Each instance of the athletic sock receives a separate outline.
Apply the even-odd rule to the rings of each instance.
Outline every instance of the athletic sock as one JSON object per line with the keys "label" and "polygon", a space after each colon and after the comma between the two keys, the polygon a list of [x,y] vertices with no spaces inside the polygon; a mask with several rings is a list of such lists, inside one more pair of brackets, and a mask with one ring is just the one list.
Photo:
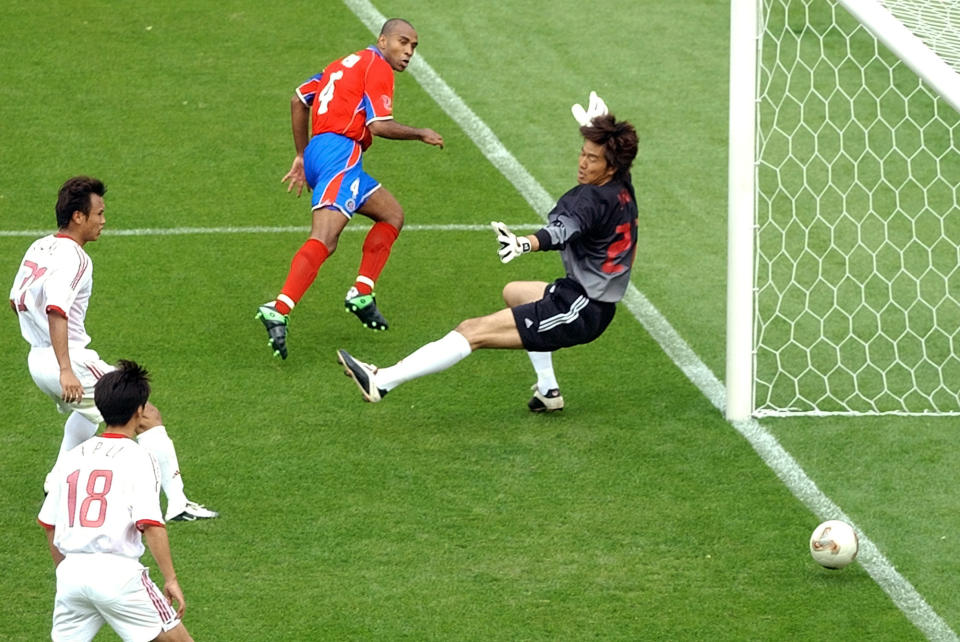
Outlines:
{"label": "athletic sock", "polygon": [[187,500],[184,490],[184,484],[180,472],[176,450],[163,425],[159,425],[145,431],[138,436],[138,442],[155,457],[160,470],[161,480],[161,485],[167,500],[166,519],[170,519],[186,509]]}
{"label": "athletic sock", "polygon": [[95,435],[99,424],[92,422],[79,412],[73,411],[68,417],[64,426],[64,433],[58,457],[58,461],[63,454]]}
{"label": "athletic sock", "polygon": [[327,247],[318,239],[310,238],[298,249],[291,262],[291,266],[281,292],[275,303],[275,308],[282,314],[288,314],[294,305],[299,301],[315,279],[320,267],[330,254]]}
{"label": "athletic sock", "polygon": [[455,331],[451,331],[442,338],[423,346],[392,366],[379,369],[376,375],[377,388],[388,391],[405,382],[426,375],[442,371],[454,365],[469,355],[472,351],[468,340],[461,334]]}
{"label": "athletic sock", "polygon": [[559,389],[552,363],[552,352],[527,352],[537,376],[537,388],[541,394],[546,395],[549,390],[554,389]]}
{"label": "athletic sock", "polygon": [[374,283],[379,277],[389,257],[393,245],[399,234],[399,230],[391,224],[383,222],[376,222],[367,233],[362,250],[362,256],[357,279],[354,286],[361,295],[372,293]]}

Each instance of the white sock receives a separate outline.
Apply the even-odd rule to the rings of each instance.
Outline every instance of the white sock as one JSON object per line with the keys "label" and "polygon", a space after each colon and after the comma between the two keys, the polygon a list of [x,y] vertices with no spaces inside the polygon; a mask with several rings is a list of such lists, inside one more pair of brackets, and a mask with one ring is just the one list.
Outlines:
{"label": "white sock", "polygon": [[548,391],[559,387],[554,371],[552,361],[552,352],[527,352],[537,376],[537,388],[541,394],[546,395]]}
{"label": "white sock", "polygon": [[422,376],[442,371],[454,365],[466,357],[472,352],[468,340],[461,334],[455,331],[451,331],[441,339],[428,343],[394,365],[386,368],[380,368],[376,375],[376,383],[378,388],[388,391],[403,383]]}
{"label": "white sock", "polygon": [[166,520],[186,510],[187,499],[185,495],[183,482],[180,472],[176,450],[163,425],[159,425],[145,431],[138,436],[137,441],[154,456],[158,463],[161,475],[161,485],[167,499]]}
{"label": "white sock", "polygon": [[[72,412],[66,421],[64,427],[64,434],[56,462],[57,464],[65,453],[86,440],[95,435],[99,424],[94,423],[78,412]],[[44,486],[44,491],[49,493],[50,473],[48,473]]]}
{"label": "white sock", "polygon": [[91,421],[78,412],[72,412],[66,421],[64,427],[64,434],[61,445],[60,452],[61,455],[66,452],[95,435],[98,427],[98,424]]}

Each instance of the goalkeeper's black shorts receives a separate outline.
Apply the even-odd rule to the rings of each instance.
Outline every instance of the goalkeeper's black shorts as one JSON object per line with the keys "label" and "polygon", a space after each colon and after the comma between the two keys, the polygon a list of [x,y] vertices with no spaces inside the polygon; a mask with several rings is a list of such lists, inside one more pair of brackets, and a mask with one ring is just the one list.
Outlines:
{"label": "goalkeeper's black shorts", "polygon": [[617,304],[589,299],[580,285],[574,280],[564,277],[547,286],[542,299],[512,308],[515,321],[525,350],[547,352],[590,342],[601,335],[614,317]]}

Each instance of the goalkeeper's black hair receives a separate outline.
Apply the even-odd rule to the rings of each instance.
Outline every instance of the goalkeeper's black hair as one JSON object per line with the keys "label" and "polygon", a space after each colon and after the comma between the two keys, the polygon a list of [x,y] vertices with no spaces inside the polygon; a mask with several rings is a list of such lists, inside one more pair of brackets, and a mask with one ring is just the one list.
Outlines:
{"label": "goalkeeper's black hair", "polygon": [[613,178],[617,180],[629,178],[630,169],[638,151],[638,139],[636,131],[632,124],[626,121],[617,121],[612,113],[594,117],[590,125],[580,126],[580,133],[586,139],[604,148],[604,155],[607,165],[616,169]]}
{"label": "goalkeeper's black hair", "polygon": [[95,386],[94,393],[95,404],[102,415],[107,426],[122,426],[128,423],[135,413],[146,404],[150,394],[149,374],[147,370],[135,362],[121,359],[117,364],[117,368],[101,377]]}

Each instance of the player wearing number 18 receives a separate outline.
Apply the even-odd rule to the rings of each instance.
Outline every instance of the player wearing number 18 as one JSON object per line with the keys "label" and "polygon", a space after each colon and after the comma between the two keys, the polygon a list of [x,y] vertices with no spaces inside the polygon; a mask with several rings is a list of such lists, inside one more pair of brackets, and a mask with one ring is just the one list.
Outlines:
{"label": "player wearing number 18", "polygon": [[[159,502],[160,476],[155,458],[135,440],[136,434],[146,424],[158,421],[159,415],[150,411],[148,372],[132,361],[120,361],[117,368],[103,375],[95,384],[94,399],[107,425],[103,434],[86,440],[59,459],[51,475],[52,484],[37,519],[46,530],[50,551],[56,566],[57,586],[53,615],[52,640],[92,640],[105,622],[124,640],[192,641],[181,621],[186,604],[175,573]],[[144,552],[144,539],[165,581],[162,593],[139,560]]]}
{"label": "player wearing number 18", "polygon": [[613,318],[616,304],[626,292],[635,255],[638,212],[629,170],[637,152],[637,135],[631,123],[616,120],[599,98],[592,94],[589,112],[577,105],[573,109],[584,140],[578,160],[578,185],[563,195],[549,214],[547,225],[532,235],[517,237],[502,223],[492,223],[500,245],[499,254],[503,264],[529,251],[559,250],[567,275],[550,284],[538,281],[516,281],[506,284],[502,296],[509,307],[483,317],[465,320],[444,337],[422,347],[391,367],[381,368],[356,360],[345,350],[338,350],[338,360],[359,387],[366,401],[375,402],[401,383],[446,369],[480,348],[526,349],[538,378],[528,406],[534,413],[561,410],[564,404],[553,368],[552,353],[558,349],[591,342],[601,335]]}
{"label": "player wearing number 18", "polygon": [[362,159],[374,136],[390,139],[415,140],[443,148],[443,138],[432,129],[411,127],[393,120],[394,71],[401,72],[406,69],[418,44],[418,34],[406,20],[390,19],[384,23],[375,45],[348,55],[329,64],[323,71],[300,85],[291,100],[291,119],[296,154],[291,167],[282,180],[299,196],[306,185],[312,192],[312,223],[309,237],[294,255],[283,287],[274,300],[260,306],[257,317],[264,323],[274,355],[286,359],[289,314],[316,278],[319,269],[336,248],[340,234],[356,212],[374,221],[365,239],[357,278],[345,297],[345,308],[357,316],[365,327],[375,330],[387,330],[387,323],[377,307],[373,290],[404,222],[404,212],[394,196],[363,170]]}

